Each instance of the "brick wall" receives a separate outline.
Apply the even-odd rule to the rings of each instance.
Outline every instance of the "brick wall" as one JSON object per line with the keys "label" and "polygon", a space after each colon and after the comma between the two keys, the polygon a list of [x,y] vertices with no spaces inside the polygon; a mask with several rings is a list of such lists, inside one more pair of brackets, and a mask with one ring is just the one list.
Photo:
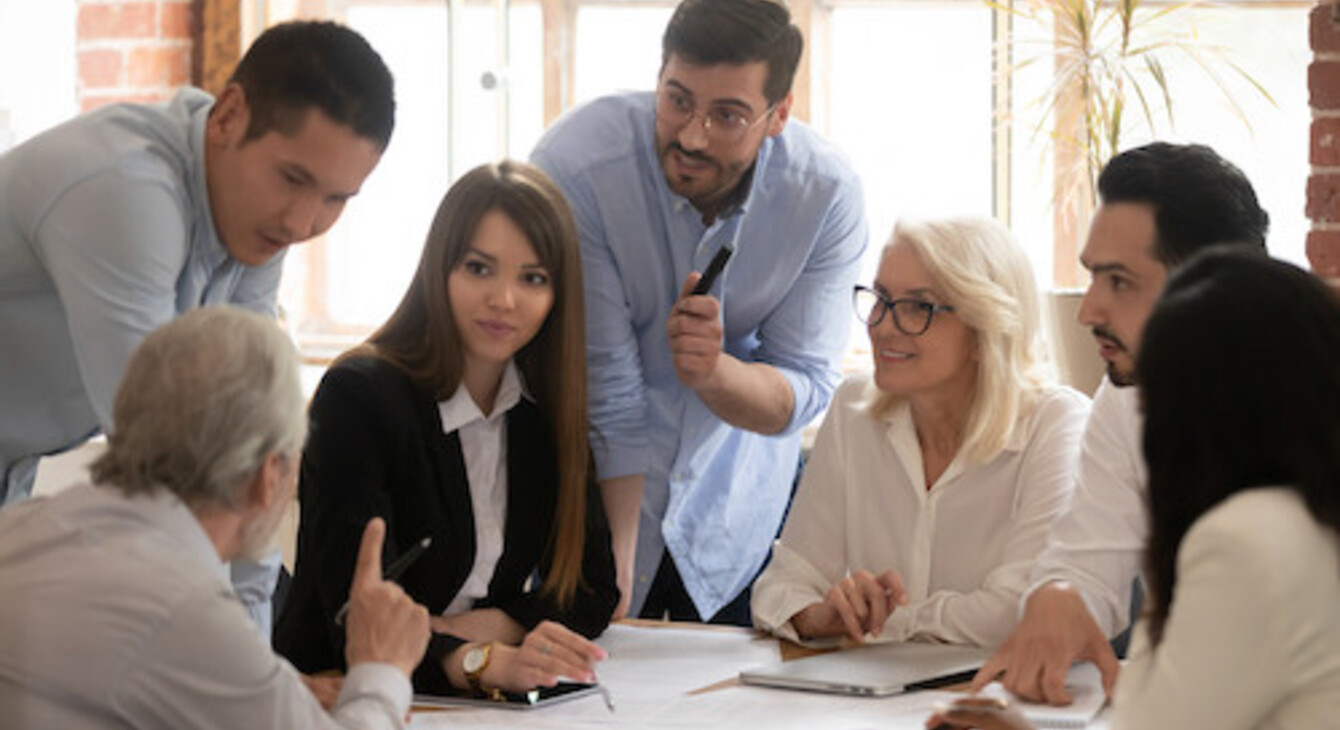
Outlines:
{"label": "brick wall", "polygon": [[1309,73],[1308,83],[1313,116],[1310,150],[1312,170],[1307,189],[1307,214],[1313,223],[1307,242],[1307,255],[1314,272],[1329,278],[1340,278],[1340,0],[1321,0],[1311,13],[1310,42],[1314,57]]}
{"label": "brick wall", "polygon": [[177,87],[190,83],[192,78],[192,14],[196,3],[190,0],[79,0],[76,47],[78,55],[78,92],[81,109],[88,110],[115,101],[158,101],[169,97]]}

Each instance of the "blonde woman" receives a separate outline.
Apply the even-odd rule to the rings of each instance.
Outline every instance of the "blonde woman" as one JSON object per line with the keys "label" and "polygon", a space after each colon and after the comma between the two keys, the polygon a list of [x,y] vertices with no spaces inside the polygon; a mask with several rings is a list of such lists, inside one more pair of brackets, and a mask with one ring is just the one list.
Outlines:
{"label": "blonde woman", "polygon": [[867,325],[874,361],[873,373],[850,378],[839,388],[818,436],[792,508],[769,565],[755,585],[752,606],[754,624],[790,639],[921,640],[987,646],[1000,642],[1012,628],[1033,559],[1044,545],[1047,527],[1068,500],[1089,399],[1054,382],[1041,340],[1036,285],[1026,255],[1003,227],[988,219],[954,219],[920,223],[900,222],[884,250],[874,285],[854,288],[856,314]]}

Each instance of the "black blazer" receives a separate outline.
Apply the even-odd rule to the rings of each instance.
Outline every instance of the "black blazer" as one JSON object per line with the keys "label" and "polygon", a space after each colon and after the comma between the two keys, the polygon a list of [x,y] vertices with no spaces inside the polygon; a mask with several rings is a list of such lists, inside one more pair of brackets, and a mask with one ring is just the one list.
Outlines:
{"label": "black blazer", "polygon": [[[375,357],[355,357],[328,370],[310,406],[311,431],[303,454],[299,492],[301,518],[294,578],[275,631],[274,647],[304,673],[344,668],[344,630],[334,624],[334,616],[347,599],[361,537],[368,519],[381,515],[388,525],[382,560],[387,564],[429,534],[434,543],[398,580],[409,595],[437,616],[458,593],[473,565],[476,543],[469,487],[458,433],[443,434],[436,397],[418,387],[400,368]],[[527,580],[551,565],[550,543],[557,498],[556,459],[552,437],[537,406],[524,399],[506,414],[508,478],[504,546],[485,598],[476,602],[475,608],[497,607],[528,630],[548,618],[591,638],[605,630],[619,598],[608,526],[594,481],[590,481],[581,584],[566,610],[538,592],[539,577],[527,591]],[[413,679],[417,691],[450,692],[441,660],[465,642],[458,637],[436,633]]]}

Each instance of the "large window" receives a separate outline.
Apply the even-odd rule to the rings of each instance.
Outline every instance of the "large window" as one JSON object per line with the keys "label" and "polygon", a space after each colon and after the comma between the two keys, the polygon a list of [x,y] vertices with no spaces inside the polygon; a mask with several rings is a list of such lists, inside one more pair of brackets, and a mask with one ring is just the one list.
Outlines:
{"label": "large window", "polygon": [[[396,134],[384,160],[326,242],[297,248],[290,257],[282,298],[310,351],[338,351],[386,317],[406,286],[437,203],[453,179],[480,162],[506,156],[525,158],[547,123],[572,105],[616,89],[652,89],[660,62],[660,34],[674,4],[667,0],[329,0],[322,2],[270,3],[253,20],[254,29],[292,15],[295,7],[341,19],[365,33],[386,58],[397,79],[400,109]],[[865,185],[872,237],[863,279],[872,277],[880,249],[899,216],[994,215],[1006,221],[1029,251],[1043,288],[1083,284],[1073,264],[1079,233],[1059,236],[1052,208],[1055,176],[1047,132],[1035,100],[1047,85],[1050,64],[1000,74],[994,53],[1012,24],[981,0],[834,0],[792,4],[807,39],[807,75],[797,80],[796,116],[815,125],[849,155]],[[1232,115],[1219,91],[1189,57],[1167,56],[1167,77],[1175,98],[1175,128],[1129,125],[1123,147],[1157,138],[1205,142],[1244,168],[1272,216],[1271,249],[1277,255],[1303,264],[1307,224],[1303,211],[1308,162],[1307,31],[1308,0],[1237,0],[1170,15],[1205,45],[1232,49],[1232,59],[1274,96],[1274,106],[1225,73],[1250,127]],[[1014,62],[1048,44],[1047,28],[1014,19]],[[865,340],[852,317],[855,348]]]}
{"label": "large window", "polygon": [[67,119],[77,112],[75,29],[76,4],[74,0],[49,0],[39,3],[31,3],[24,0],[0,0],[0,153],[49,127]]}

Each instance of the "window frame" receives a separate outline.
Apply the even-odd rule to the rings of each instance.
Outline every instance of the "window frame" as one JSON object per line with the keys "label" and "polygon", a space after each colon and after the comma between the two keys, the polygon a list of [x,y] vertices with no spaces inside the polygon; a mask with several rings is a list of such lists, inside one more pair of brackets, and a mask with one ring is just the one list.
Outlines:
{"label": "window frame", "polygon": [[[559,61],[543,65],[543,127],[547,127],[574,103],[576,80],[575,44],[578,9],[593,6],[674,6],[678,0],[364,0],[368,3],[446,2],[455,9],[464,5],[494,5],[505,13],[512,4],[538,4],[541,10],[544,58]],[[787,0],[795,21],[807,43],[793,88],[793,113],[803,119],[814,119],[821,132],[826,130],[828,90],[824,78],[832,64],[830,27],[833,11],[844,7],[936,3],[985,5],[985,0]],[[247,39],[255,36],[265,21],[267,0],[201,0],[197,50],[197,83],[214,94],[221,90]],[[304,247],[306,283],[303,293],[304,325],[297,333],[305,356],[314,362],[324,362],[368,335],[374,327],[334,321],[327,302],[329,253],[319,239]],[[993,64],[992,71],[993,111],[997,120],[1009,118],[1013,103],[1014,87],[1011,72],[1014,50],[1008,42],[1016,17],[998,8],[993,8]],[[1087,278],[1078,264],[1078,241],[1084,232],[1072,230],[1071,217],[1053,210],[1052,270],[1044,277],[1051,289],[1082,286]],[[1008,227],[1012,221],[1013,125],[992,123],[992,214]],[[304,17],[338,17],[338,11],[356,0],[274,0]],[[1312,8],[1313,0],[1220,0],[1217,8]],[[1183,0],[1145,0],[1152,5],[1179,5]],[[1000,0],[1011,8],[1016,0]]]}

